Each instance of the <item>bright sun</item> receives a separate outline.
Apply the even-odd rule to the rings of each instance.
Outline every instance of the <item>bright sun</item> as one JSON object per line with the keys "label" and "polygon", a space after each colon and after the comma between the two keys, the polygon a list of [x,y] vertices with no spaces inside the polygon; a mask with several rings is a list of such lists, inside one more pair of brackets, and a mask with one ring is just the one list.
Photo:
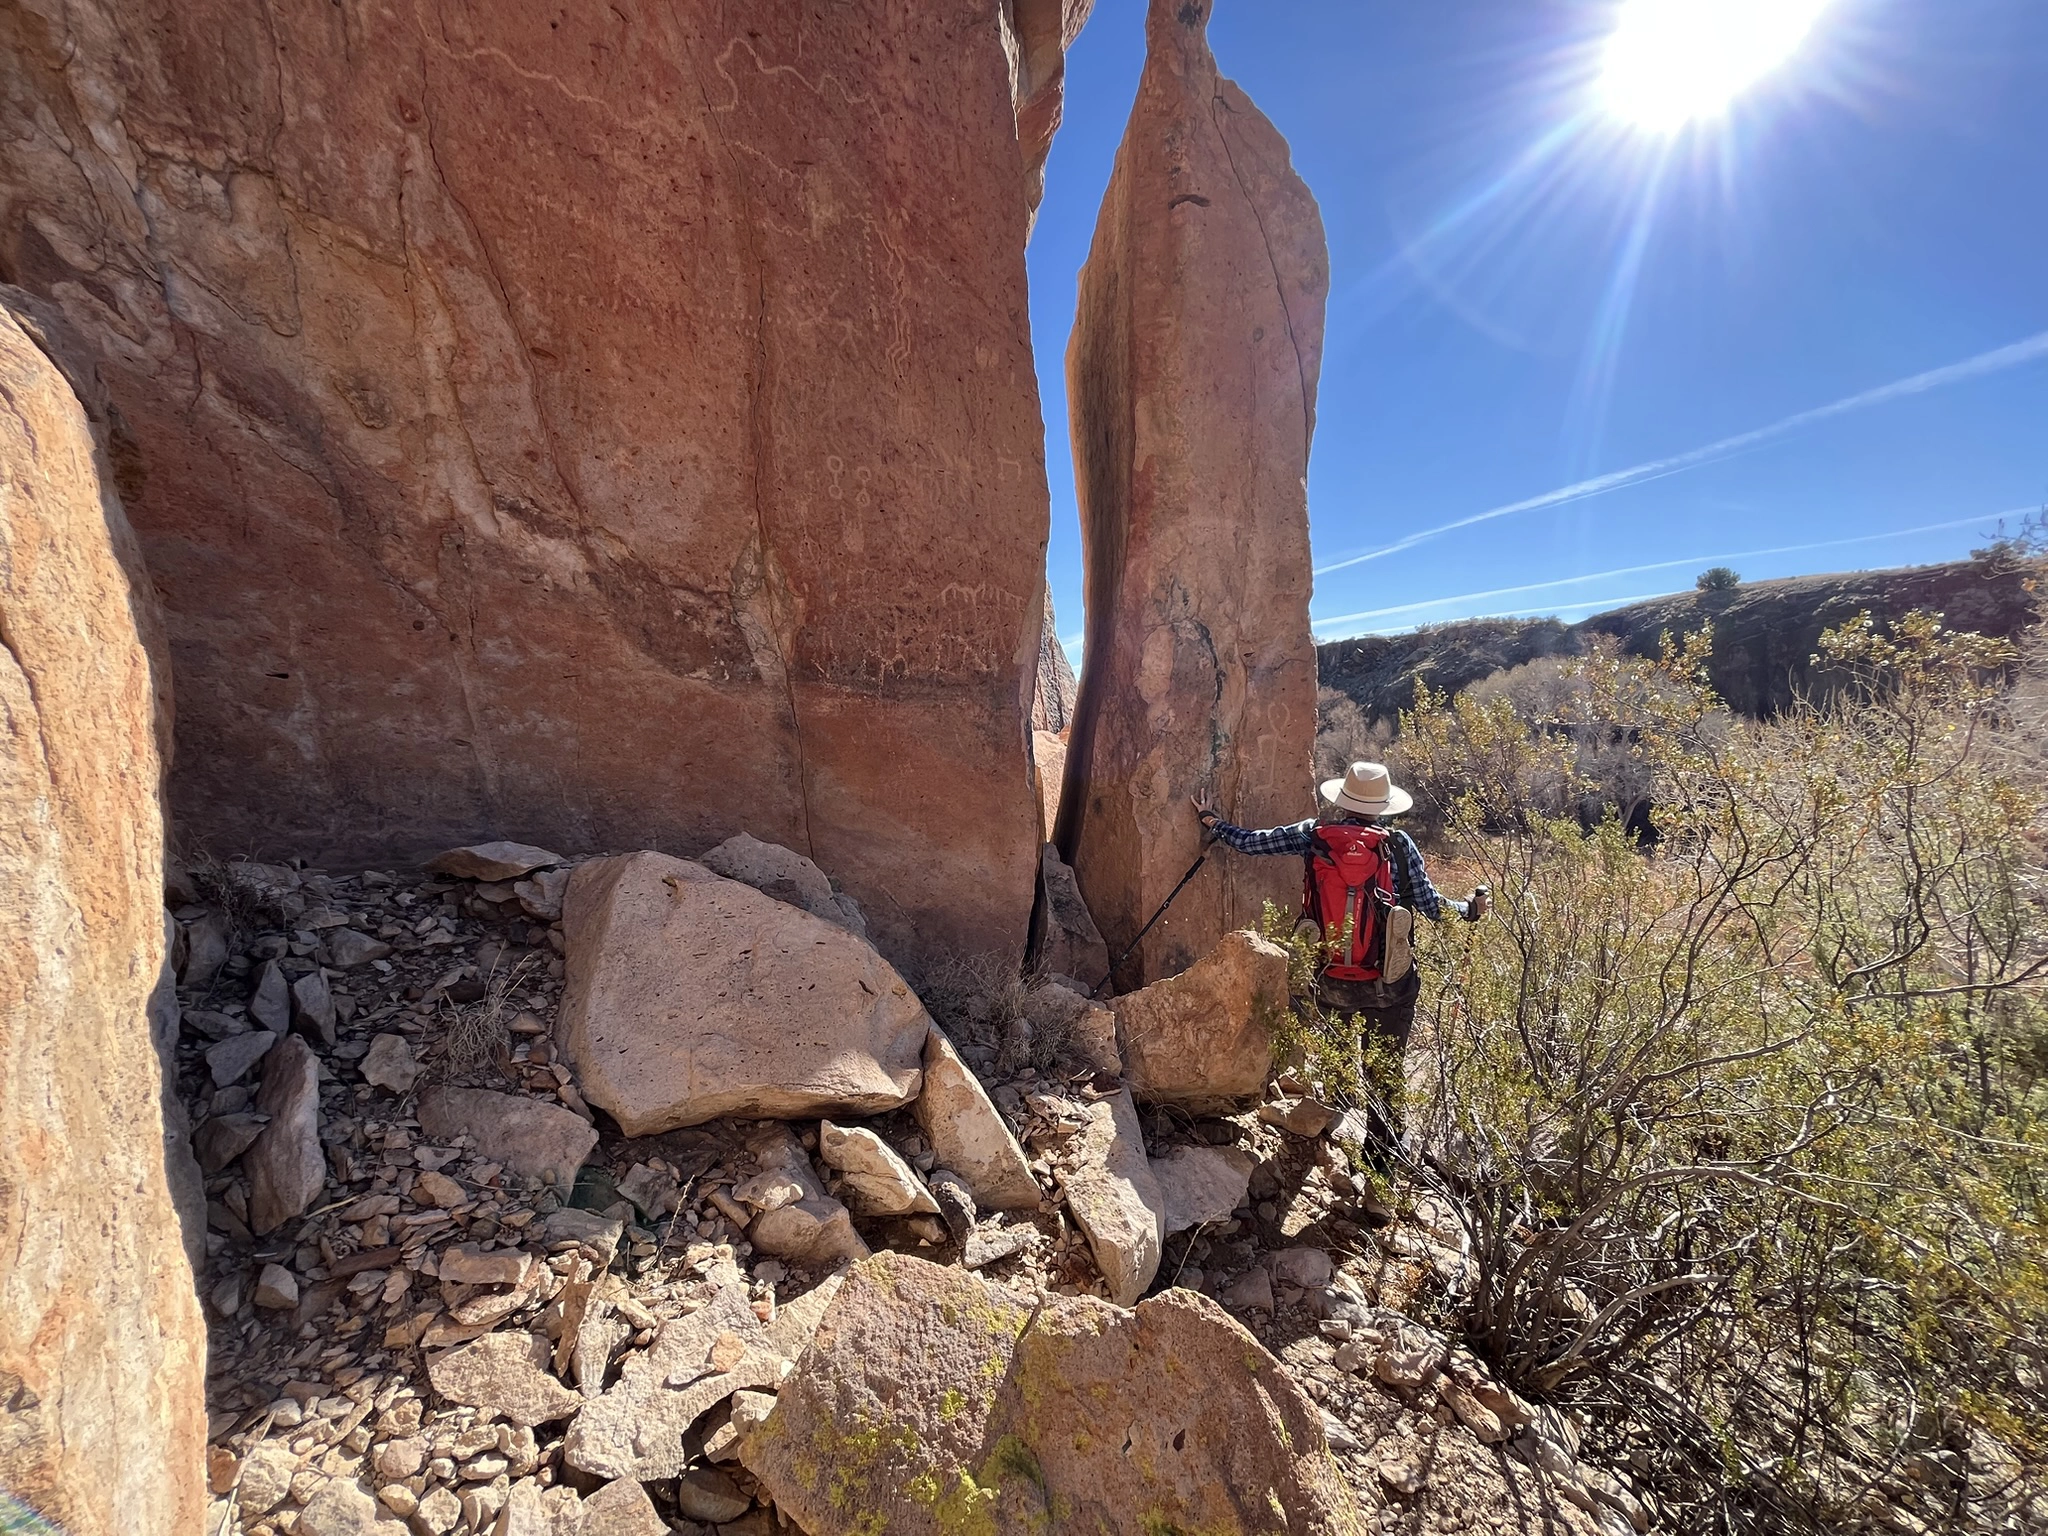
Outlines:
{"label": "bright sun", "polygon": [[1693,120],[1718,115],[1737,95],[1791,58],[1831,0],[1623,0],[1618,22],[1606,45],[1600,88],[1607,109],[1639,127],[1658,132],[1674,132]]}

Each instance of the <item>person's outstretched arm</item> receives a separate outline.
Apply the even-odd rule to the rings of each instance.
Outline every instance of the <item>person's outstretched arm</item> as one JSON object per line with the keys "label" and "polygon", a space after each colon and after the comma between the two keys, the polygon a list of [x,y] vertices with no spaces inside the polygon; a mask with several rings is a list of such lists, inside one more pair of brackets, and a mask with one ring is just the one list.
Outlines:
{"label": "person's outstretched arm", "polygon": [[1475,922],[1485,909],[1476,900],[1469,902],[1441,896],[1431,882],[1418,847],[1404,831],[1392,829],[1388,842],[1396,868],[1397,884],[1410,906],[1435,921],[1444,921],[1445,910]]}
{"label": "person's outstretched arm", "polygon": [[1214,810],[1197,802],[1198,815],[1211,838],[1239,852],[1254,855],[1285,855],[1302,856],[1310,850],[1315,823],[1312,818],[1295,824],[1257,830],[1241,828],[1227,822]]}

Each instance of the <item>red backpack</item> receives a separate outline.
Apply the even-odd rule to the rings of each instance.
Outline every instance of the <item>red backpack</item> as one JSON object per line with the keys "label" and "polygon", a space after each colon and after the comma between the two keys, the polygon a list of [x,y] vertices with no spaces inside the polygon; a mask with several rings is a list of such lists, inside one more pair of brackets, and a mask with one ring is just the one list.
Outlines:
{"label": "red backpack", "polygon": [[1386,850],[1387,829],[1334,823],[1315,828],[1306,863],[1302,914],[1318,923],[1323,934],[1321,974],[1340,981],[1380,981],[1385,957],[1387,919],[1395,904],[1393,869]]}

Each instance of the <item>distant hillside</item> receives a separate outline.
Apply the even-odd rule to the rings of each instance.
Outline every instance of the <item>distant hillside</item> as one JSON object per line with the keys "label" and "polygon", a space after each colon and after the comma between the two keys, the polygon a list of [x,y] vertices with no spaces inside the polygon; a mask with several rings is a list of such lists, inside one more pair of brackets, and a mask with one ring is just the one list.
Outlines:
{"label": "distant hillside", "polygon": [[2033,621],[2036,611],[2027,567],[2011,561],[1972,560],[1941,565],[1760,581],[1713,593],[1690,592],[1623,607],[1568,626],[1555,619],[1466,621],[1427,627],[1407,634],[1332,641],[1318,647],[1320,681],[1354,698],[1369,719],[1391,717],[1412,702],[1418,679],[1453,693],[1501,669],[1551,654],[1582,654],[1592,634],[1614,634],[1632,654],[1655,655],[1664,631],[1684,635],[1711,621],[1715,632],[1710,675],[1717,692],[1738,712],[1754,716],[1774,715],[1813,683],[1810,659],[1822,632],[1867,610],[1881,622],[1919,607],[1941,611],[1950,627],[2010,638]]}

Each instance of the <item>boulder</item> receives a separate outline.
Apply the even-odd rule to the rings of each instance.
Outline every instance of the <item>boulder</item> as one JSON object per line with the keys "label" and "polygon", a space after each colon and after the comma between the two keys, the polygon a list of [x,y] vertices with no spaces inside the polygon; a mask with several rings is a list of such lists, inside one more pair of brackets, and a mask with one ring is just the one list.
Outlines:
{"label": "boulder", "polygon": [[865,936],[863,924],[857,928],[839,902],[827,875],[811,860],[781,845],[765,842],[741,832],[698,857],[697,861],[721,876],[746,884],[768,895]]}
{"label": "boulder", "polygon": [[626,1359],[618,1384],[585,1406],[570,1427],[562,1451],[567,1466],[596,1477],[647,1481],[679,1477],[693,1460],[684,1438],[703,1415],[741,1389],[773,1388],[779,1383],[785,1361],[770,1345],[742,1285],[722,1288],[708,1304],[680,1319],[663,1324],[651,1347]]}
{"label": "boulder", "polygon": [[669,1526],[658,1514],[642,1483],[637,1478],[621,1478],[608,1483],[583,1502],[576,1536],[669,1536]]}
{"label": "boulder", "polygon": [[1234,1147],[1183,1146],[1150,1163],[1161,1190],[1167,1235],[1196,1227],[1228,1222],[1247,1199],[1253,1164],[1251,1158]]}
{"label": "boulder", "polygon": [[897,1153],[873,1131],[862,1127],[842,1128],[824,1120],[819,1129],[819,1159],[840,1173],[842,1190],[852,1211],[865,1216],[892,1217],[919,1214],[940,1215],[940,1207],[923,1183]]}
{"label": "boulder", "polygon": [[748,1146],[759,1171],[736,1187],[733,1197],[760,1212],[746,1230],[757,1251],[810,1266],[828,1266],[868,1256],[868,1246],[855,1230],[846,1206],[826,1194],[800,1144],[786,1125],[763,1125],[748,1137]]}
{"label": "boulder", "polygon": [[280,1038],[278,1034],[262,1029],[231,1035],[211,1046],[204,1053],[211,1079],[217,1087],[225,1087],[240,1081],[252,1068],[260,1062]]}
{"label": "boulder", "polygon": [[[1312,582],[1305,486],[1329,272],[1321,219],[1278,133],[1234,84],[1219,75],[1205,35],[1212,0],[1149,0],[1147,60],[1081,277],[1066,372],[1087,572],[1086,663],[1070,738],[1058,841],[1113,955],[1121,953],[1196,860],[1203,837],[1188,798],[1204,796],[1236,824],[1259,827],[1298,820],[1314,805],[1311,766],[1318,680],[1307,606]],[[1287,859],[1211,858],[1117,975],[1128,991],[1182,970],[1226,932],[1256,923],[1266,900],[1292,906],[1301,874]]]}
{"label": "boulder", "polygon": [[1060,859],[1057,848],[1049,842],[1041,849],[1040,896],[1034,915],[1033,957],[1040,971],[1070,978],[1092,993],[1109,975],[1110,952],[1081,895],[1072,870]]}
{"label": "boulder", "polygon": [[960,1529],[1089,1531],[1111,1536],[1152,1536],[1165,1531],[1273,1531],[1276,1514],[1300,1536],[1357,1536],[1367,1528],[1331,1457],[1317,1407],[1255,1338],[1206,1297],[1175,1289],[1126,1312],[1092,1297],[1047,1297],[1036,1307],[960,1270],[887,1253],[854,1266],[769,1418],[741,1436],[742,1460],[785,1514],[813,1536],[842,1536],[882,1529],[905,1536],[945,1536]]}
{"label": "boulder", "polygon": [[521,1330],[487,1334],[430,1359],[427,1373],[436,1392],[449,1401],[475,1407],[528,1427],[566,1419],[583,1407],[585,1399],[553,1376],[548,1369],[551,1352],[547,1339]]}
{"label": "boulder", "polygon": [[275,959],[265,962],[259,973],[257,983],[248,1001],[249,1015],[267,1029],[282,1034],[290,1025],[292,1000],[289,982]]}
{"label": "boulder", "polygon": [[648,1135],[725,1116],[804,1118],[831,1113],[872,1114],[898,1107],[917,1093],[928,1018],[916,996],[873,948],[838,926],[688,861],[646,852],[588,862],[577,869],[566,898],[567,978],[557,1037],[588,1101],[611,1113],[627,1136]]}
{"label": "boulder", "polygon": [[1086,1236],[1113,1301],[1125,1307],[1135,1303],[1155,1279],[1166,1233],[1164,1197],[1147,1157],[1136,1110],[1127,1088],[1084,1107],[1085,1128],[1069,1142],[1062,1186],[1069,1209]]}
{"label": "boulder", "polygon": [[289,1035],[272,1047],[265,1058],[263,1078],[254,1109],[271,1118],[244,1156],[244,1167],[249,1179],[248,1224],[257,1235],[267,1234],[308,1209],[324,1188],[328,1167],[319,1139],[318,1064],[305,1040]]}
{"label": "boulder", "polygon": [[1038,170],[1058,112],[1062,45],[1087,8],[1077,0],[722,8],[641,0],[559,10],[428,1],[370,12],[236,0],[98,0],[86,11],[8,10],[0,70],[0,266],[60,301],[103,360],[131,442],[136,522],[155,558],[180,656],[186,724],[170,795],[195,845],[308,851],[339,869],[384,865],[503,831],[555,848],[706,847],[744,826],[819,860],[861,900],[889,954],[1022,951],[1032,896],[1035,805],[1025,747],[1049,511],[1024,255]]}
{"label": "boulder", "polygon": [[346,970],[387,958],[393,952],[390,944],[352,928],[343,927],[330,930],[323,938],[319,947],[319,956],[323,964]]}
{"label": "boulder", "polygon": [[321,971],[316,969],[299,978],[291,987],[291,1026],[312,1041],[331,1047],[336,1041],[337,1008],[325,977]]}
{"label": "boulder", "polygon": [[0,1061],[0,1230],[7,1234],[0,1266],[0,1383],[8,1406],[0,1433],[0,1488],[72,1536],[178,1536],[201,1527],[206,1509],[204,1371],[207,1340],[166,1165],[161,1074],[148,1008],[165,959],[163,823],[157,796],[169,725],[169,671],[145,648],[158,638],[154,592],[137,556],[105,453],[106,397],[46,309],[9,288],[0,295],[0,632]]}
{"label": "boulder", "polygon": [[528,916],[551,922],[559,920],[562,914],[562,904],[572,871],[565,869],[549,869],[536,872],[527,878],[514,882],[514,894],[522,909]]}
{"label": "boulder", "polygon": [[365,1082],[400,1095],[410,1092],[423,1068],[414,1057],[409,1040],[403,1035],[388,1032],[375,1035],[358,1068]]}
{"label": "boulder", "polygon": [[[586,1524],[583,1502],[575,1489],[560,1485],[544,1489],[530,1479],[513,1483],[492,1536],[594,1536]],[[653,1527],[654,1536],[666,1536],[662,1527]]]}
{"label": "boulder", "polygon": [[577,1170],[597,1144],[598,1134],[588,1122],[564,1108],[541,1100],[477,1089],[435,1088],[421,1095],[416,1112],[422,1131],[441,1142],[463,1135],[470,1136],[478,1154],[524,1177],[540,1176],[564,1191],[573,1185]]}
{"label": "boulder", "polygon": [[193,1148],[202,1171],[207,1174],[218,1172],[246,1151],[260,1135],[267,1121],[265,1116],[250,1111],[209,1118],[193,1134]]}
{"label": "boulder", "polygon": [[229,922],[225,914],[217,910],[210,910],[193,922],[183,925],[185,948],[179,975],[179,985],[198,991],[209,988],[228,957]]}
{"label": "boulder", "polygon": [[724,1524],[738,1519],[752,1507],[752,1497],[739,1491],[730,1476],[715,1469],[701,1469],[687,1474],[678,1481],[676,1488],[677,1510],[686,1518],[714,1524]]}
{"label": "boulder", "polygon": [[1197,1113],[1230,1109],[1259,1096],[1272,1069],[1273,1026],[1290,1006],[1286,951],[1251,931],[1228,933],[1188,970],[1115,999],[1113,1004],[1128,1083],[1140,1101],[1175,1104]]}
{"label": "boulder", "polygon": [[327,1481],[313,1496],[299,1515],[295,1530],[301,1536],[409,1536],[409,1526],[379,1508],[375,1500],[352,1481],[338,1478]]}
{"label": "boulder", "polygon": [[923,1091],[914,1106],[914,1116],[937,1157],[937,1163],[953,1172],[968,1187],[981,1210],[1035,1210],[1044,1196],[1020,1147],[979,1081],[938,1027],[931,1026],[923,1051]]}
{"label": "boulder", "polygon": [[426,861],[424,867],[429,873],[484,882],[514,881],[534,871],[562,864],[562,857],[545,849],[512,841],[495,841],[447,850]]}

